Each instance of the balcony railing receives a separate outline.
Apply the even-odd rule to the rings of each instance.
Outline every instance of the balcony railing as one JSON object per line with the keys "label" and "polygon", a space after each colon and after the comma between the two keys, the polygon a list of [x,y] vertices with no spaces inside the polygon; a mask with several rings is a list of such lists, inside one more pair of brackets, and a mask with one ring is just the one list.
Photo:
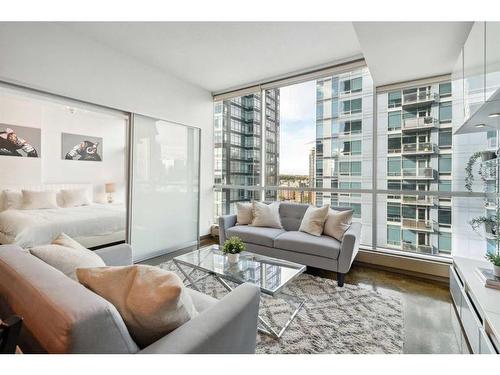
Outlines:
{"label": "balcony railing", "polygon": [[408,205],[433,206],[434,204],[434,198],[433,196],[415,195],[403,195],[402,198],[402,203]]}
{"label": "balcony railing", "polygon": [[421,253],[428,254],[437,254],[438,252],[432,245],[422,244],[418,244],[404,243],[403,241],[402,248],[404,251],[408,251]]}
{"label": "balcony railing", "polygon": [[403,96],[402,106],[412,106],[420,104],[431,104],[438,101],[439,97],[438,93],[433,93],[429,91],[419,91],[421,92],[416,92],[405,94]]}
{"label": "balcony railing", "polygon": [[414,168],[408,169],[402,169],[402,178],[405,179],[420,180],[418,179],[427,180],[431,180],[435,179],[435,171],[433,168],[429,167],[423,167],[425,168],[412,169]]}
{"label": "balcony railing", "polygon": [[415,131],[422,130],[431,129],[435,127],[437,123],[436,119],[430,116],[425,116],[427,117],[421,117],[408,119],[404,119],[402,125],[402,131]]}
{"label": "balcony railing", "polygon": [[437,224],[434,220],[416,219],[409,219],[403,218],[402,221],[402,228],[404,229],[420,231],[427,232],[434,232]]}
{"label": "balcony railing", "polygon": [[402,154],[405,155],[412,155],[423,154],[427,155],[428,154],[432,154],[436,152],[436,147],[433,143],[427,142],[423,143],[403,143],[402,146]]}

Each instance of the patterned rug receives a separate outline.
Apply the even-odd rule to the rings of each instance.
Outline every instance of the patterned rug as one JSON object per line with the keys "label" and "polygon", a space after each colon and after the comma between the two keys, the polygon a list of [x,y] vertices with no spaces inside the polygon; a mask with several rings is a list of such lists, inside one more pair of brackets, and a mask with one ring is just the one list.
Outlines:
{"label": "patterned rug", "polygon": [[[399,299],[354,285],[344,284],[343,288],[337,287],[336,281],[306,274],[302,274],[285,288],[282,292],[307,301],[279,341],[261,332],[257,337],[257,353],[276,354],[333,353],[337,354],[362,353],[402,353],[404,336],[403,327],[403,314],[402,305]],[[280,330],[296,308],[279,295],[274,297],[265,296],[261,298],[260,314],[276,331]],[[227,292],[214,277],[208,277],[197,284],[201,291],[218,299],[222,298]],[[165,269],[172,270],[182,276],[173,263],[169,261],[159,266]],[[193,277],[197,278],[203,274],[196,271]]]}

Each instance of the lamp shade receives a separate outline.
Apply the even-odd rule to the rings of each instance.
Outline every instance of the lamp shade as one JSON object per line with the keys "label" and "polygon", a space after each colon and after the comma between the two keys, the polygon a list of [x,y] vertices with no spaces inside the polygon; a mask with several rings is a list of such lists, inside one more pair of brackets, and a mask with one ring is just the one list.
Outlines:
{"label": "lamp shade", "polygon": [[112,193],[116,191],[116,188],[114,183],[106,183],[105,186],[105,192],[108,193]]}

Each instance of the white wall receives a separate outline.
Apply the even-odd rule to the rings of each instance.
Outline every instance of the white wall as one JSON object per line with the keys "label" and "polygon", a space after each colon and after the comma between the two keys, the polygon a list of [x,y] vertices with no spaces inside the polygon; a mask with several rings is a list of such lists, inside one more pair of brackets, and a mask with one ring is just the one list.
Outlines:
{"label": "white wall", "polygon": [[213,127],[213,104],[211,94],[207,91],[187,83],[173,76],[120,53],[109,47],[75,33],[59,24],[47,23],[0,23],[0,80],[17,83],[42,90],[127,111],[153,116],[197,127],[202,130],[201,173],[201,195],[200,234],[207,234],[213,219]]}
{"label": "white wall", "polygon": [[[126,182],[124,166],[126,158],[126,126],[128,122],[124,116],[119,114],[106,114],[85,109],[61,104],[48,100],[20,95],[13,90],[4,89],[0,87],[0,124],[14,125],[41,129],[41,148],[37,150],[40,158],[0,157],[0,170],[5,171],[2,175],[1,184],[6,185],[78,184],[94,184],[94,198],[98,201],[105,201],[104,184],[108,182],[115,182],[117,190],[114,196],[116,202],[124,202]],[[62,133],[79,134],[103,138],[102,162],[82,162],[63,159],[61,147]]]}

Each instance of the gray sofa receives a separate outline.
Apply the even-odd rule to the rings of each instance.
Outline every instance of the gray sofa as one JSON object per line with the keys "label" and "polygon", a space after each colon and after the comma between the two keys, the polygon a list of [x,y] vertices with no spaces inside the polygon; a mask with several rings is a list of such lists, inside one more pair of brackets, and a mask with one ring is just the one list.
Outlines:
{"label": "gray sofa", "polygon": [[[309,204],[280,203],[279,212],[283,229],[260,227],[254,227],[246,225],[236,225],[236,214],[219,217],[219,239],[221,247],[228,237],[236,236],[242,239],[248,251],[294,262],[309,266],[337,272],[338,285],[343,287],[345,275],[349,270],[358,251],[361,232],[361,223],[353,222],[340,241],[325,235],[318,237],[298,231],[303,217]],[[351,210],[351,207],[331,207],[338,211]]]}
{"label": "gray sofa", "polygon": [[[146,348],[140,349],[133,340],[116,308],[110,303],[57,270],[19,247],[12,245],[0,246],[0,318],[15,314],[21,315],[24,319],[19,345],[24,353],[162,353],[255,353],[258,311],[260,298],[259,288],[248,284],[243,284],[220,300],[208,296],[192,290],[188,288],[199,315]],[[130,246],[123,244],[95,251],[107,265],[116,266],[132,264],[132,254]]]}

